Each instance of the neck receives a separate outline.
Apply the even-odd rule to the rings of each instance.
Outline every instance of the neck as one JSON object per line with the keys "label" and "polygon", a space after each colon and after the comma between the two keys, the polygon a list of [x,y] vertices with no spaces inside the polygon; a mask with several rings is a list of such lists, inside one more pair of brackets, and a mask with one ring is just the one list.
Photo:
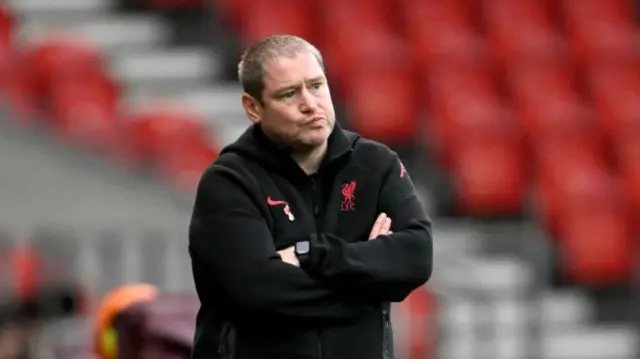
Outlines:
{"label": "neck", "polygon": [[323,160],[327,150],[327,142],[325,141],[322,145],[315,148],[309,151],[301,152],[292,152],[291,156],[294,160],[301,168],[307,175],[313,174],[317,172]]}

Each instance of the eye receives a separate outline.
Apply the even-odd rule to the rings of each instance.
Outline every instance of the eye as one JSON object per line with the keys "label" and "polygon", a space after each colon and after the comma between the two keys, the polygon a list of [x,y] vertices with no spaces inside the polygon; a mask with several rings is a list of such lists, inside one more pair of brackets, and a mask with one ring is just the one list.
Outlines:
{"label": "eye", "polygon": [[288,91],[284,93],[281,96],[281,98],[288,99],[286,98],[291,98],[295,96],[295,91]]}
{"label": "eye", "polygon": [[312,83],[311,86],[312,89],[317,90],[321,88],[323,84],[323,82],[314,82],[316,83]]}

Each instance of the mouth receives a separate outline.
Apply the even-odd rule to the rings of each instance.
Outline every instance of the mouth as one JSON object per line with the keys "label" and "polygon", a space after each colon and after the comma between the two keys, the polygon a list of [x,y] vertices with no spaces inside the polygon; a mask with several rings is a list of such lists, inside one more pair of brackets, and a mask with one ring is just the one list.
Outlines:
{"label": "mouth", "polygon": [[321,116],[315,116],[313,117],[307,121],[307,124],[312,125],[318,124],[326,120],[325,117]]}

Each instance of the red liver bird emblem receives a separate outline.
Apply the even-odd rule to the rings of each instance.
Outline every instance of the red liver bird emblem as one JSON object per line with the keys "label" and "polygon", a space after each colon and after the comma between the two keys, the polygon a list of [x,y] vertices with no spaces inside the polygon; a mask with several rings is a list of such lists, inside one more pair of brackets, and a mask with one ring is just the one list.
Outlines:
{"label": "red liver bird emblem", "polygon": [[355,195],[354,193],[357,185],[356,181],[352,181],[344,184],[342,186],[341,192],[343,196],[343,199],[341,203],[341,211],[351,211],[355,210]]}

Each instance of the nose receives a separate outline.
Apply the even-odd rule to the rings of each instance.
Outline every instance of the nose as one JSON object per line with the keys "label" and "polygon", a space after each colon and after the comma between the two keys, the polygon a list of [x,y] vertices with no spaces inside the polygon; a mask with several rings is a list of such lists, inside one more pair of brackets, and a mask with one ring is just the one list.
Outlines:
{"label": "nose", "polygon": [[317,108],[318,103],[317,102],[316,98],[308,90],[304,89],[301,94],[300,99],[301,99],[300,104],[300,111],[305,114],[309,113],[313,113]]}

